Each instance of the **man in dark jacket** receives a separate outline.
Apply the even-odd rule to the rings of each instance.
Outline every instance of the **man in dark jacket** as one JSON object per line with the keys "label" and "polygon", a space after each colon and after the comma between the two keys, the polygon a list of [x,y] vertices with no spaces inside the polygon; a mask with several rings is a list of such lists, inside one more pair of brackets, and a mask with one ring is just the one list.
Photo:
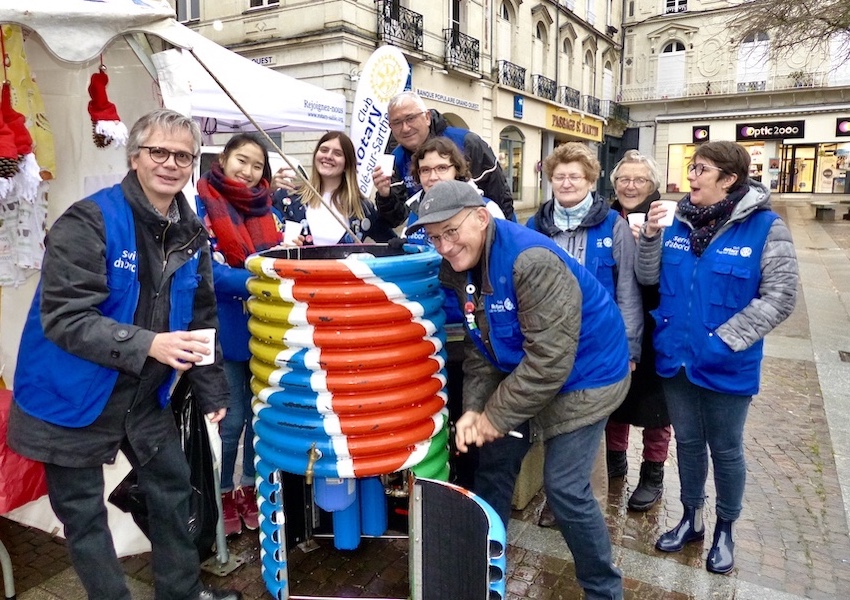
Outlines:
{"label": "man in dark jacket", "polygon": [[217,342],[213,365],[195,366],[207,354],[207,335],[191,331],[217,325],[207,233],[182,194],[200,150],[200,132],[192,119],[163,108],[143,116],[131,129],[126,153],[130,170],[121,184],[100,191],[70,207],[55,223],[48,237],[42,276],[21,340],[8,433],[9,445],[18,453],[44,463],[51,505],[64,526],[72,561],[90,599],[131,600],[107,522],[102,464],[113,462],[120,448],[134,468],[148,502],[156,598],[166,600],[239,600],[241,593],[202,588],[199,578],[199,557],[188,528],[191,492],[188,467],[168,404],[170,386],[178,370],[189,378],[206,416],[213,424],[223,419],[227,404],[227,386]]}
{"label": "man in dark jacket", "polygon": [[385,173],[378,166],[373,173],[373,179],[376,189],[375,201],[379,212],[393,227],[401,224],[408,215],[407,200],[422,189],[410,173],[410,162],[412,154],[430,137],[443,136],[450,138],[462,151],[469,166],[470,176],[485,196],[498,204],[507,219],[514,220],[513,200],[503,172],[491,148],[480,136],[465,129],[450,126],[437,110],[426,108],[423,99],[415,92],[407,91],[393,96],[388,105],[388,115],[390,128],[398,145],[393,151],[395,158],[393,174]]}

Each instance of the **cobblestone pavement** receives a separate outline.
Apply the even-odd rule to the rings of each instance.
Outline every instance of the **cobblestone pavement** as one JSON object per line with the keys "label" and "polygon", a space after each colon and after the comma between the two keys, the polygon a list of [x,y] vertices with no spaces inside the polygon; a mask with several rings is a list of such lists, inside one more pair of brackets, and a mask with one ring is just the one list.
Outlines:
{"label": "cobblestone pavement", "polygon": [[[664,500],[647,513],[629,513],[624,506],[637,481],[640,465],[639,431],[632,431],[627,478],[610,482],[605,512],[618,564],[625,574],[626,599],[761,599],[779,600],[847,598],[850,593],[850,538],[841,482],[846,486],[847,464],[837,446],[848,441],[830,436],[837,424],[827,421],[829,395],[822,362],[844,350],[850,358],[850,321],[846,312],[847,288],[834,284],[845,308],[835,326],[839,347],[817,348],[813,315],[819,315],[817,306],[807,304],[823,297],[809,292],[809,283],[831,287],[803,275],[803,290],[794,314],[767,338],[761,391],[752,403],[745,433],[748,478],[743,513],[736,526],[736,567],[729,576],[710,575],[703,567],[710,543],[690,545],[679,554],[661,554],[652,547],[658,535],[677,524],[681,514],[674,442],[666,466]],[[409,595],[407,540],[364,539],[358,551],[336,552],[330,539],[320,539],[311,553],[293,549],[289,554],[290,593],[294,596],[405,598]],[[542,500],[539,494],[524,510],[514,512],[509,534],[507,598],[514,600],[581,598],[571,557],[558,532],[535,526]],[[84,597],[72,573],[63,540],[0,518],[0,536],[12,556],[17,590],[22,600],[74,600]],[[850,276],[850,221],[815,223],[812,209],[804,202],[787,202],[777,207],[792,227],[802,264],[825,264],[826,272]],[[270,598],[261,579],[257,533],[247,532],[229,541],[229,551],[246,562],[226,578],[203,573],[206,583],[240,589],[247,600]],[[136,600],[152,598],[149,554],[123,559]],[[715,495],[710,475],[707,489],[706,526],[713,528]],[[845,377],[849,364],[830,366]]]}

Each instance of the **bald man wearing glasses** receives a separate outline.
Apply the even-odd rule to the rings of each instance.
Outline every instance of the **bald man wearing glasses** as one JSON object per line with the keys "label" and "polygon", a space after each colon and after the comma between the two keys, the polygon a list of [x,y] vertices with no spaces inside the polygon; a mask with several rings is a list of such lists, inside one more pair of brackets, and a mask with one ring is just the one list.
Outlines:
{"label": "bald man wearing glasses", "polygon": [[504,174],[491,148],[479,135],[462,128],[450,126],[438,111],[426,108],[423,99],[415,92],[408,91],[395,95],[388,104],[389,123],[393,136],[399,145],[392,151],[395,157],[393,174],[386,173],[378,166],[373,172],[373,179],[376,189],[376,205],[382,216],[394,226],[401,224],[408,215],[407,200],[422,189],[420,185],[410,173],[411,157],[427,139],[437,136],[444,136],[452,140],[462,152],[469,166],[470,177],[482,191],[485,196],[498,204],[507,219],[514,219],[513,199]]}

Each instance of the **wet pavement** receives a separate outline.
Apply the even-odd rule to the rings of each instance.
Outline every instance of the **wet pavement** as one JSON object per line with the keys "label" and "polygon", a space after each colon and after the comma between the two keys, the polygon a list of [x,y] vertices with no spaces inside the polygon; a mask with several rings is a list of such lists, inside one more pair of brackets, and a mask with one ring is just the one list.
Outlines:
{"label": "wet pavement", "polygon": [[[800,263],[802,288],[794,314],[767,338],[761,391],[752,404],[745,432],[748,477],[743,513],[736,525],[736,567],[728,576],[712,575],[703,568],[715,520],[713,484],[709,476],[706,511],[707,540],[675,554],[662,554],[653,549],[657,536],[677,523],[681,514],[674,442],[665,469],[665,490],[662,501],[647,513],[630,513],[624,506],[638,479],[640,464],[639,430],[632,431],[627,478],[610,482],[605,510],[617,562],[624,574],[626,599],[833,599],[850,597],[850,537],[848,533],[850,498],[850,361],[850,291],[850,221],[818,222],[806,200],[777,202],[777,208],[792,229]],[[288,557],[291,596],[405,598],[409,595],[407,539],[364,539],[359,550],[348,552],[336,551],[330,539],[317,539],[314,551],[291,550]],[[558,531],[536,526],[542,499],[539,494],[521,511],[514,511],[509,533],[507,597],[512,600],[581,598],[570,554]],[[0,517],[0,537],[11,554],[18,594],[22,600],[76,600],[85,597],[70,567],[63,540]],[[225,578],[203,573],[207,584],[240,589],[247,600],[270,598],[261,579],[257,533],[247,532],[228,541],[230,552],[246,562]],[[148,553],[122,560],[136,600],[153,598]]]}

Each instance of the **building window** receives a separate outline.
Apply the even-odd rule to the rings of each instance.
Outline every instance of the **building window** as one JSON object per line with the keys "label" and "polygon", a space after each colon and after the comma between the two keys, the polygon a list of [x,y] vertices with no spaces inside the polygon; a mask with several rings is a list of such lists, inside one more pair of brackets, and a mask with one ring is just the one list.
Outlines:
{"label": "building window", "polygon": [[545,27],[542,23],[538,23],[537,27],[536,28],[536,38],[539,40],[545,40],[547,36],[546,35]]}
{"label": "building window", "polygon": [[280,0],[250,0],[250,7],[254,8],[255,7],[260,7],[272,5],[278,5]]}
{"label": "building window", "polygon": [[679,41],[672,41],[664,46],[658,60],[656,86],[657,93],[659,98],[679,97],[684,96],[686,59],[685,45]]}
{"label": "building window", "polygon": [[745,37],[739,48],[737,72],[737,91],[744,92],[765,91],[769,73],[770,40],[766,32],[754,32]]}
{"label": "building window", "polygon": [[664,53],[683,52],[685,51],[685,47],[683,43],[676,41],[671,42],[664,47],[662,51]]}
{"label": "building window", "polygon": [[524,155],[524,136],[516,127],[510,126],[502,130],[500,137],[499,161],[515,203],[522,202],[522,182]]}
{"label": "building window", "polygon": [[176,6],[177,20],[181,22],[196,20],[200,20],[200,10],[199,8],[200,0],[177,0]]}
{"label": "building window", "polygon": [[665,14],[679,13],[687,11],[687,0],[665,0]]}
{"label": "building window", "polygon": [[633,0],[628,3],[628,16],[633,18],[634,14],[634,8],[635,4]]}
{"label": "building window", "polygon": [[504,20],[510,22],[511,20],[511,14],[506,2],[502,1],[500,8],[500,17]]}
{"label": "building window", "polygon": [[586,0],[586,18],[587,22],[591,25],[595,24],[594,0]]}

